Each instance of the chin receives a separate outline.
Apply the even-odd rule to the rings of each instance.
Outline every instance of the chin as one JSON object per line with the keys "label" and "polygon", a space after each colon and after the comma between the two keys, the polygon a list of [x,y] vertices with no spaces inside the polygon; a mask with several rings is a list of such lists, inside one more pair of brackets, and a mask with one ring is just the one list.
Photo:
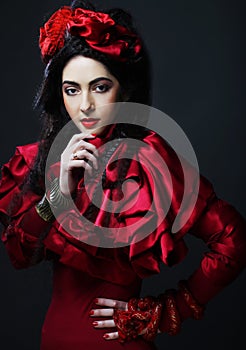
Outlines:
{"label": "chin", "polygon": [[93,129],[86,129],[91,133],[96,135],[100,135],[107,127],[108,126],[104,126],[102,127],[101,127]]}

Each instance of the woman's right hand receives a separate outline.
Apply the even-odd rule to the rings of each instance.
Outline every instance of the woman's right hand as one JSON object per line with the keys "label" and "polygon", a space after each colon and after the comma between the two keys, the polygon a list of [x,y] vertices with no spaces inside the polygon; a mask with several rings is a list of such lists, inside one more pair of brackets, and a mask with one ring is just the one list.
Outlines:
{"label": "woman's right hand", "polygon": [[[68,197],[75,189],[77,185],[77,180],[73,173],[73,169],[78,168],[83,168],[89,171],[91,175],[93,168],[97,169],[98,165],[97,160],[98,152],[95,146],[84,140],[87,139],[91,139],[95,137],[95,135],[83,133],[73,135],[67,146],[61,155],[60,172],[60,178],[59,180],[61,193]],[[90,164],[87,162],[90,161]]]}

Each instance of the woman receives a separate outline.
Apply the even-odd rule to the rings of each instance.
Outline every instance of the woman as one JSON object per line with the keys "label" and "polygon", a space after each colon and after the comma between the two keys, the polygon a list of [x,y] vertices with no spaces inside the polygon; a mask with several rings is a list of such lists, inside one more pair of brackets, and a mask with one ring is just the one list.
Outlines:
{"label": "woman", "polygon": [[[182,170],[176,155],[168,144],[155,133],[141,127],[115,123],[118,112],[115,108],[115,103],[133,102],[150,104],[149,60],[141,39],[133,27],[129,15],[119,10],[111,10],[106,13],[96,12],[92,5],[75,0],[70,7],[60,8],[41,29],[40,46],[43,60],[47,64],[43,83],[37,101],[43,115],[43,129],[38,143],[19,147],[11,160],[3,168],[0,203],[1,219],[5,227],[2,238],[15,268],[28,267],[44,259],[52,259],[54,268],[53,297],[42,330],[42,350],[86,347],[105,349],[123,348],[118,339],[123,342],[126,349],[155,349],[153,339],[158,332],[164,332],[174,335],[180,331],[181,322],[190,317],[201,318],[207,302],[236,277],[246,264],[245,221],[233,207],[217,198],[210,183],[202,177],[195,207],[187,223],[174,236],[170,229],[180,206],[183,183]],[[178,290],[168,290],[157,298],[139,299],[142,278],[159,272],[160,261],[170,266],[182,260],[186,251],[182,237],[188,232],[206,241],[211,251],[202,260],[201,265],[186,282],[180,282]],[[155,161],[154,152],[149,155],[149,148],[137,149],[130,160],[120,160],[129,148],[127,140],[132,137],[143,142],[158,152],[170,170],[173,193],[168,193],[170,181],[166,179],[165,169]],[[99,193],[101,157],[107,165],[102,177],[102,183],[107,200],[98,208],[92,204],[84,180],[89,173],[92,182],[89,188],[93,198]],[[102,238],[100,227],[126,228],[124,237],[120,236],[107,237],[112,246],[107,247],[94,243]],[[75,135],[65,134],[65,148],[53,148],[57,136],[70,119],[77,128]],[[134,206],[129,207],[125,204],[119,212],[118,204],[111,210],[107,210],[108,200],[121,204],[123,180],[128,180],[124,193],[134,199]],[[161,182],[160,190],[152,196],[152,182],[148,169],[153,164],[154,174]],[[170,208],[165,219],[161,215],[167,198],[170,198]],[[87,228],[80,216],[95,224],[93,230]],[[147,227],[147,234],[142,240],[134,241],[136,234],[144,232]],[[136,181],[139,186],[138,198],[130,180]],[[105,152],[103,146],[111,140],[117,141]],[[152,231],[147,225],[153,221],[159,222]],[[72,196],[79,211],[70,204]],[[149,211],[153,200],[155,210]],[[122,243],[121,247],[113,248],[118,242]],[[85,243],[93,237],[93,244]],[[130,226],[136,224],[133,232]],[[189,167],[191,178],[193,173]]]}

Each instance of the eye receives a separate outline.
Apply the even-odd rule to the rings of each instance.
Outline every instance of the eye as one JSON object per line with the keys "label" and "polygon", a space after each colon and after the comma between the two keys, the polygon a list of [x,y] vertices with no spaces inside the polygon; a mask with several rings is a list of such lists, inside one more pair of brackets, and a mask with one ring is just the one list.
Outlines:
{"label": "eye", "polygon": [[101,93],[107,92],[111,87],[109,84],[105,84],[102,83],[98,84],[92,87],[92,91],[94,92]]}
{"label": "eye", "polygon": [[64,91],[68,96],[72,96],[78,94],[79,92],[79,90],[77,88],[73,87],[68,87],[64,89]]}

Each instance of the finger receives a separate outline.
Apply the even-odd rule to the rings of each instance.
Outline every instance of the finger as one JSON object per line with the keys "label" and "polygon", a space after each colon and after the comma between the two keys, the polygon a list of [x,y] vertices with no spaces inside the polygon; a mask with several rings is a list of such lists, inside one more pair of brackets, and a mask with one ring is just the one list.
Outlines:
{"label": "finger", "polygon": [[69,163],[68,169],[69,171],[73,169],[74,168],[81,168],[81,167],[88,171],[90,175],[92,175],[92,171],[93,171],[92,167],[84,160],[83,159],[81,160],[71,160]]}
{"label": "finger", "polygon": [[115,323],[114,320],[104,320],[102,321],[95,321],[93,322],[93,326],[96,328],[108,328],[108,327],[110,328],[115,327]]}
{"label": "finger", "polygon": [[83,140],[82,138],[82,140],[80,139],[77,143],[72,145],[70,148],[71,148],[73,152],[76,152],[82,149],[85,149],[89,151],[95,155],[96,156],[98,156],[98,152],[96,147],[92,144]]}
{"label": "finger", "polygon": [[94,145],[84,141],[85,140],[78,139],[80,140],[76,143],[75,144],[70,141],[70,142],[64,150],[61,155],[61,160],[64,162],[68,161],[71,157],[72,153],[74,155],[76,155],[76,153],[82,150],[87,150],[89,154],[90,153],[94,155],[94,157],[98,157],[98,153],[97,149]]}
{"label": "finger", "polygon": [[72,160],[76,154],[76,159],[81,159],[85,158],[89,161],[91,161],[95,169],[98,169],[98,166],[97,159],[93,154],[89,152],[85,149],[83,150],[79,150],[74,153],[73,152],[72,158],[73,156]]}
{"label": "finger", "polygon": [[75,144],[85,139],[91,139],[96,137],[90,134],[84,133],[78,133],[80,134],[75,134],[73,135],[68,143],[68,147],[70,147],[70,146]]}
{"label": "finger", "polygon": [[113,316],[114,312],[114,309],[113,308],[109,308],[107,309],[95,309],[91,310],[90,315],[90,316],[95,317],[104,317]]}
{"label": "finger", "polygon": [[102,298],[98,298],[95,300],[95,304],[105,306],[127,310],[127,302],[112,299]]}
{"label": "finger", "polygon": [[103,337],[105,338],[103,339],[110,340],[118,339],[119,335],[118,336],[118,332],[114,332],[112,333],[105,333]]}

